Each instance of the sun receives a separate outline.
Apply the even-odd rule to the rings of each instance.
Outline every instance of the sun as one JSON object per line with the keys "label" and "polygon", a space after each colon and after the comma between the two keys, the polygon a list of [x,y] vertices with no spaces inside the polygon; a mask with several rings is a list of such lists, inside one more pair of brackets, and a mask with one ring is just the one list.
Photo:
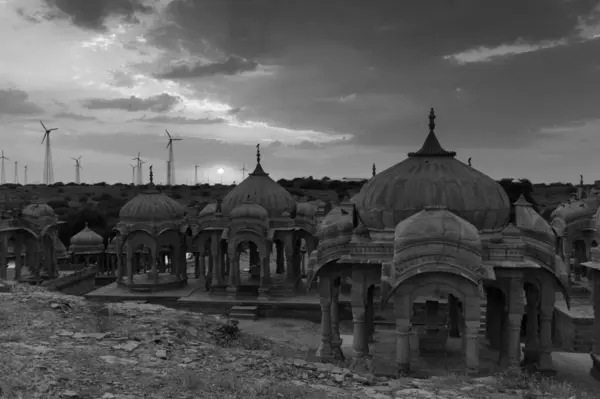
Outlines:
{"label": "sun", "polygon": [[219,168],[217,171],[218,174],[221,175],[226,171],[222,168]]}

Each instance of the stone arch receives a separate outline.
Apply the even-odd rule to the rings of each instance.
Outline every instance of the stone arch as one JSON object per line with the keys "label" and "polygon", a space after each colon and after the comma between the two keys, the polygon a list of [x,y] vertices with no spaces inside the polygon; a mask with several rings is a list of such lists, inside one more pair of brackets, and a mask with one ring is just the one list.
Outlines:
{"label": "stone arch", "polygon": [[242,232],[237,232],[234,237],[230,237],[227,248],[229,254],[233,255],[237,249],[238,245],[243,242],[248,241],[253,243],[256,245],[261,259],[267,255],[267,250],[266,245],[265,238],[256,233],[252,231],[246,231]]}

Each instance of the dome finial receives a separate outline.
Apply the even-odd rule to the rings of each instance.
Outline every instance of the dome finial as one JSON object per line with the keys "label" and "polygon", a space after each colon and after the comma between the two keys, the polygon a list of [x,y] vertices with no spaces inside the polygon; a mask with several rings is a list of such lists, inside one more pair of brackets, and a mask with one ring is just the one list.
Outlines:
{"label": "dome finial", "polygon": [[431,108],[429,116],[429,127],[430,133],[433,133],[435,129],[435,120],[436,116],[434,110],[434,108]]}
{"label": "dome finial", "polygon": [[260,148],[260,144],[256,145],[257,152],[256,150],[257,164],[254,171],[248,175],[252,176],[268,176],[268,175],[263,169],[260,162],[261,161]]}
{"label": "dome finial", "polygon": [[431,108],[429,115],[429,133],[421,149],[416,152],[412,152],[407,155],[410,157],[430,157],[435,156],[452,157],[456,157],[456,152],[452,151],[446,151],[441,145],[435,134],[435,120],[436,116],[433,108]]}
{"label": "dome finial", "polygon": [[150,184],[153,184],[153,166],[152,164],[149,168],[149,176]]}
{"label": "dome finial", "polygon": [[261,160],[260,151],[260,144],[257,144],[256,147],[257,151],[256,154],[257,160],[257,164],[260,164],[260,158]]}
{"label": "dome finial", "polygon": [[372,176],[374,177],[376,174],[376,167],[375,163],[373,163],[372,168]]}

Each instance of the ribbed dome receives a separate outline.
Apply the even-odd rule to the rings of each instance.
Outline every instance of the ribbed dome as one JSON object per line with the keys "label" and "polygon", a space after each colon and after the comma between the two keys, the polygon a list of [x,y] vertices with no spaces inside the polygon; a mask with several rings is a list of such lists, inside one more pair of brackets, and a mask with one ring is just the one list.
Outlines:
{"label": "ribbed dome", "polygon": [[244,180],[227,194],[224,198],[222,204],[222,210],[224,215],[229,215],[232,210],[243,203],[250,202],[256,203],[265,208],[271,217],[280,217],[285,210],[291,213],[295,212],[296,202],[290,193],[270,178],[258,161],[254,171]]}
{"label": "ribbed dome", "polygon": [[130,223],[158,223],[171,221],[175,222],[183,218],[186,210],[183,205],[159,191],[152,185],[150,189],[138,195],[124,205],[119,212],[119,217],[121,222]]}
{"label": "ribbed dome", "polygon": [[552,219],[558,218],[563,220],[568,223],[573,220],[580,218],[591,217],[598,209],[600,198],[596,197],[588,197],[588,198],[576,200],[571,200],[561,204],[550,214]]}
{"label": "ribbed dome", "polygon": [[48,217],[52,218],[56,218],[56,214],[52,207],[44,203],[37,203],[31,204],[26,206],[22,211],[22,215],[26,217],[37,218]]}
{"label": "ribbed dome", "polygon": [[94,245],[103,244],[103,238],[98,234],[89,228],[87,221],[84,228],[70,239],[70,245]]}
{"label": "ribbed dome", "polygon": [[104,243],[103,237],[98,234],[89,228],[87,222],[85,226],[81,231],[71,238],[70,243],[70,251],[74,253],[97,253],[104,252]]}
{"label": "ribbed dome", "polygon": [[268,218],[268,212],[263,207],[258,204],[254,203],[245,203],[233,209],[230,214],[230,219],[243,218],[252,218],[256,219],[265,220]]}
{"label": "ribbed dome", "polygon": [[422,148],[415,153],[410,153],[407,159],[387,169],[369,180],[362,189],[352,200],[356,205],[363,222],[370,228],[393,228],[401,221],[431,205],[440,205],[471,223],[478,229],[500,229],[508,223],[510,214],[510,201],[503,188],[491,178],[471,167],[455,159],[455,153],[444,150],[435,135],[434,113],[432,108],[430,116],[430,132]]}
{"label": "ribbed dome", "polygon": [[477,228],[467,221],[443,208],[430,207],[413,215],[396,225],[394,243],[395,251],[399,251],[404,247],[414,244],[424,243],[427,241],[444,241],[472,247],[481,251],[481,242]]}
{"label": "ribbed dome", "polygon": [[64,245],[61,240],[56,237],[54,247],[55,245],[55,250],[56,258],[59,259],[64,259],[68,257],[67,251],[65,246]]}
{"label": "ribbed dome", "polygon": [[216,212],[217,207],[217,203],[209,203],[198,213],[198,217],[203,217],[207,216],[212,215]]}

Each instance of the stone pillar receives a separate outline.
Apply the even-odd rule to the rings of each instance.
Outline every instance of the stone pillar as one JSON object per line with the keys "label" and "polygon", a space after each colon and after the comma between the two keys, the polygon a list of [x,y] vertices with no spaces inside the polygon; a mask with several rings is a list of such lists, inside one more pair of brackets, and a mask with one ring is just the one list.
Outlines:
{"label": "stone pillar", "polygon": [[[462,304],[465,322],[464,323],[463,346],[465,353],[465,363],[466,367],[469,372],[477,372],[479,369],[479,357],[480,337],[479,333],[480,325],[480,314],[481,310],[480,305],[481,297],[473,295],[465,298],[465,303]],[[462,322],[463,313],[457,312],[456,317]]]}
{"label": "stone pillar", "polygon": [[198,269],[197,276],[200,286],[205,286],[206,284],[206,258],[203,253],[197,253],[196,255],[197,269]]}
{"label": "stone pillar", "polygon": [[591,268],[587,271],[589,276],[590,274],[592,290],[592,296],[594,312],[594,318],[593,331],[594,345],[590,355],[592,359],[592,367],[590,371],[591,375],[598,380],[600,380],[600,270]]}
{"label": "stone pillar", "polygon": [[410,318],[411,314],[411,303],[409,294],[404,294],[397,290],[395,293],[394,304],[394,311],[396,322],[396,360],[398,373],[403,374],[410,372],[411,352],[410,342],[411,326]]}
{"label": "stone pillar", "polygon": [[332,284],[331,277],[326,275],[321,275],[319,278],[319,291],[321,311],[321,341],[317,350],[316,355],[321,361],[328,361],[332,359],[332,348],[331,344],[332,340],[331,319],[331,286]]}
{"label": "stone pillar", "polygon": [[294,247],[295,243],[294,242],[292,233],[288,233],[284,239],[285,264],[285,280],[287,284],[293,284],[295,280],[294,262],[294,258],[295,254]]}
{"label": "stone pillar", "polygon": [[540,292],[539,338],[538,363],[537,370],[545,375],[555,375],[555,370],[551,354],[552,352],[552,325],[555,303],[555,283],[548,278],[542,284]]}
{"label": "stone pillar", "polygon": [[367,343],[375,343],[374,336],[375,328],[374,321],[375,317],[374,300],[374,286],[370,286],[366,293],[367,294],[366,303],[366,313],[367,335]]}
{"label": "stone pillar", "polygon": [[281,241],[276,241],[276,274],[283,274],[285,270],[284,257],[284,251],[283,242]]}
{"label": "stone pillar", "polygon": [[524,364],[532,364],[538,361],[539,332],[538,319],[539,295],[537,286],[528,285],[526,291],[526,298],[527,302],[526,311],[527,316],[526,337],[526,344],[524,350]]}
{"label": "stone pillar", "polygon": [[134,251],[131,244],[130,243],[127,247],[126,255],[127,277],[129,283],[133,283],[133,277],[135,272],[134,269],[135,265],[134,264]]}
{"label": "stone pillar", "polygon": [[340,282],[340,277],[334,279],[332,286],[331,314],[331,319],[332,339],[331,343],[333,358],[340,360],[344,360],[344,355],[341,346],[343,342],[339,332],[339,295],[341,283]]}
{"label": "stone pillar", "polygon": [[208,267],[206,278],[206,284],[205,286],[207,291],[208,291],[214,280],[214,271],[213,258],[211,254],[209,253],[207,257]]}
{"label": "stone pillar", "polygon": [[353,344],[354,356],[350,368],[356,372],[372,372],[373,369],[371,357],[369,352],[367,323],[366,318],[366,300],[367,290],[366,271],[356,269],[352,271],[352,281],[351,302],[354,328],[353,335]]}
{"label": "stone pillar", "polygon": [[465,332],[464,336],[465,338],[465,362],[467,370],[471,372],[477,372],[479,369],[479,332],[480,324],[479,320],[475,321],[466,321]]}
{"label": "stone pillar", "polygon": [[239,257],[235,253],[235,248],[229,248],[230,267],[228,279],[228,286],[226,289],[229,298],[236,299],[237,293],[237,286],[239,282],[236,277],[239,273],[240,266],[239,265]]}
{"label": "stone pillar", "polygon": [[522,298],[523,286],[523,281],[521,276],[512,276],[508,282],[509,301],[508,312],[508,331],[507,354],[508,366],[519,366],[521,355],[520,338],[521,324],[524,310],[524,306]]}
{"label": "stone pillar", "polygon": [[218,286],[222,284],[222,274],[221,276],[222,271],[220,263],[220,250],[219,239],[217,235],[213,235],[211,239],[211,251],[210,255],[212,259],[212,286]]}
{"label": "stone pillar", "polygon": [[301,275],[305,275],[307,274],[306,265],[307,252],[306,251],[302,251],[300,255],[301,257]]}
{"label": "stone pillar", "polygon": [[454,295],[450,294],[448,296],[448,301],[449,323],[450,324],[449,335],[451,337],[456,338],[460,337],[459,319],[458,299]]}
{"label": "stone pillar", "polygon": [[270,254],[272,246],[267,243],[265,244],[266,253],[260,255],[260,280],[259,295],[259,299],[264,300],[269,300],[269,288],[271,287],[272,283],[270,265]]}

